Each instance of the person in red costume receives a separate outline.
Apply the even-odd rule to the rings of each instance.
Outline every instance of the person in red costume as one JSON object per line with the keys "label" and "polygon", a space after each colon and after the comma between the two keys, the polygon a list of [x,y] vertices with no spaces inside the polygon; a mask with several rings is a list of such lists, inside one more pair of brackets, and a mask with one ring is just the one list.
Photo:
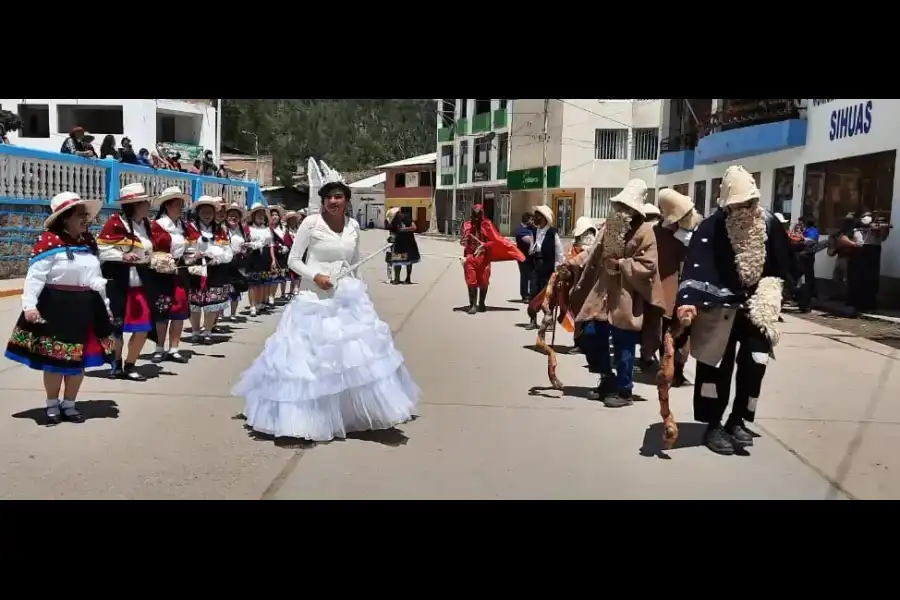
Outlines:
{"label": "person in red costume", "polygon": [[483,205],[477,204],[473,206],[471,216],[463,224],[460,242],[464,249],[464,271],[466,284],[468,288],[469,304],[468,314],[487,311],[485,302],[490,280],[492,262],[513,260],[524,261],[525,257],[515,244],[502,236],[491,221],[484,216]]}

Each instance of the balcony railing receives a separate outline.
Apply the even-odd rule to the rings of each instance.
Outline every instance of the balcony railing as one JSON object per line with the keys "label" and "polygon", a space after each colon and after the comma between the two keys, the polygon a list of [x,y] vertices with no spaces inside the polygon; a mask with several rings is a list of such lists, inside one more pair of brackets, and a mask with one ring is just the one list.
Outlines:
{"label": "balcony railing", "polygon": [[796,99],[764,99],[760,100],[747,100],[733,103],[720,110],[716,111],[701,128],[701,138],[712,133],[745,127],[801,118],[802,100]]}
{"label": "balcony railing", "polygon": [[690,150],[696,148],[698,137],[696,133],[686,133],[663,139],[660,145],[660,153],[681,152],[679,151]]}
{"label": "balcony railing", "polygon": [[492,179],[491,166],[491,162],[476,164],[473,167],[473,175],[472,179],[473,183],[478,182],[490,181]]}
{"label": "balcony railing", "polygon": [[220,196],[228,202],[248,206],[257,201],[265,203],[257,182],[202,176],[180,172],[119,163],[113,160],[92,159],[4,144],[0,146],[0,278],[20,277],[24,275],[32,246],[42,231],[42,221],[49,212],[49,199],[64,191],[71,191],[86,199],[98,199],[103,201],[105,208],[92,227],[99,229],[109,212],[115,209],[121,187],[134,182],[142,182],[150,196],[157,195],[166,187],[179,186],[196,200],[203,195]]}
{"label": "balcony railing", "polygon": [[491,130],[492,126],[492,113],[490,112],[483,113],[474,115],[472,122],[472,133],[478,133]]}

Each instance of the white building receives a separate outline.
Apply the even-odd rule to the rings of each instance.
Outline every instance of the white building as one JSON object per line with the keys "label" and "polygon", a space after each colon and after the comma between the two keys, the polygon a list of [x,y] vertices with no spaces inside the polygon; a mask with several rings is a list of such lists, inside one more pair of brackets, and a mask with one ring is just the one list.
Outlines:
{"label": "white building", "polygon": [[[715,210],[722,175],[728,166],[740,164],[756,176],[763,205],[795,222],[801,218],[813,220],[823,236],[834,230],[839,219],[849,213],[873,211],[894,221],[893,199],[899,192],[895,174],[900,122],[900,99],[754,100],[667,100],[663,101],[663,152],[660,156],[657,188],[672,187],[693,197],[696,204],[708,214]],[[900,236],[894,234],[883,244],[881,303],[896,306],[900,297]],[[819,278],[830,278],[834,260],[821,251],[816,257],[816,273]]]}
{"label": "white building", "polygon": [[367,228],[371,221],[376,228],[384,228],[385,202],[385,191],[386,173],[383,172],[370,177],[348,184],[352,192],[352,203],[354,211],[354,217],[358,219],[362,228]]}
{"label": "white building", "polygon": [[0,99],[0,109],[18,113],[24,123],[23,130],[8,134],[12,143],[20,146],[48,151],[57,152],[73,127],[80,126],[95,136],[94,146],[98,151],[104,135],[114,134],[118,146],[122,137],[129,137],[136,151],[142,148],[153,149],[157,143],[170,143],[210,149],[218,156],[216,108],[213,100],[133,99]]}
{"label": "white building", "polygon": [[[510,210],[509,195],[506,184],[508,162],[510,153],[508,107],[509,99],[438,99],[437,104],[438,115],[437,150],[438,163],[437,210],[438,226],[444,232],[448,227],[452,229],[469,214],[472,204],[483,204],[488,217],[495,221],[504,233],[509,232]],[[456,185],[456,216],[452,215],[453,206],[452,192]]]}
{"label": "white building", "polygon": [[[569,235],[577,217],[604,218],[609,210],[609,199],[618,193],[630,179],[642,178],[652,190],[656,185],[656,166],[659,149],[660,100],[646,99],[622,100],[600,99],[551,99],[548,103],[548,138],[546,152],[548,180],[548,204],[556,214],[557,227],[563,235]],[[507,185],[511,192],[511,220],[517,224],[522,214],[543,202],[543,146],[542,139],[545,99],[517,99],[512,101],[511,137],[512,141]]]}

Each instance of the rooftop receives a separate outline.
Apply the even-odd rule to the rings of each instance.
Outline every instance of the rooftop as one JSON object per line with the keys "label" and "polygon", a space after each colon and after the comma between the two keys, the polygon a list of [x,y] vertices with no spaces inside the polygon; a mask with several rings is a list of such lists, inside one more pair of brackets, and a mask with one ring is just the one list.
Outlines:
{"label": "rooftop", "polygon": [[377,169],[385,169],[435,164],[437,159],[437,155],[436,151],[431,153],[409,158],[394,162],[378,166]]}
{"label": "rooftop", "polygon": [[349,184],[349,188],[369,188],[384,184],[386,181],[386,173],[383,172]]}

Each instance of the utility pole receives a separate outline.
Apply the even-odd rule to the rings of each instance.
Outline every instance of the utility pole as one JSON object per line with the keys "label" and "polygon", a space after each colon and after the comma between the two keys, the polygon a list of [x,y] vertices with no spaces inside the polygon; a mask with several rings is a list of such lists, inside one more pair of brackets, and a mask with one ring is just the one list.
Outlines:
{"label": "utility pole", "polygon": [[255,140],[256,169],[256,181],[261,184],[260,165],[259,142],[258,136],[256,133],[243,130],[242,133],[253,136]]}
{"label": "utility pole", "polygon": [[548,125],[549,99],[544,99],[543,110],[542,145],[542,203],[545,207],[549,205],[548,196],[548,175],[547,156],[548,134]]}

